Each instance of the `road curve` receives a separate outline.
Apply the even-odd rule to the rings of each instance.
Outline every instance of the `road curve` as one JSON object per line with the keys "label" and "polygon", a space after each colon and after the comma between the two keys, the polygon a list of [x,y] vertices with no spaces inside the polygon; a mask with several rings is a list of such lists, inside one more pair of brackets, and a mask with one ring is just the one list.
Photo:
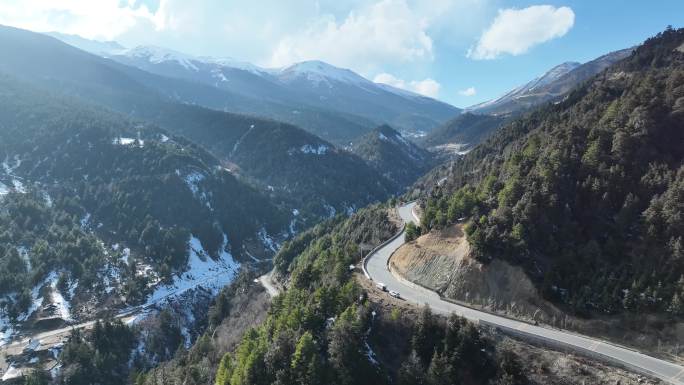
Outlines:
{"label": "road curve", "polygon": [[[456,314],[484,325],[492,326],[506,333],[533,339],[598,359],[602,359],[640,373],[656,377],[671,384],[684,385],[684,367],[597,339],[569,332],[537,326],[455,304],[442,299],[434,292],[394,276],[388,269],[388,262],[391,256],[404,243],[404,238],[403,233],[368,256],[364,261],[364,268],[372,280],[384,283],[388,290],[394,290],[400,293],[403,299],[419,305],[428,304],[434,312],[445,314]],[[416,203],[410,203],[398,208],[399,215],[404,222],[418,222],[412,210]]]}

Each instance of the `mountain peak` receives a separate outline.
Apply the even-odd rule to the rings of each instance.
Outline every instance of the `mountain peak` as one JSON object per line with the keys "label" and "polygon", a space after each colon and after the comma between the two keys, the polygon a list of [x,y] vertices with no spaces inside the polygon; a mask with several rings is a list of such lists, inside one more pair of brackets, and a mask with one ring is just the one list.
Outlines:
{"label": "mountain peak", "polygon": [[311,82],[318,84],[324,82],[329,84],[332,81],[347,83],[369,83],[370,81],[357,74],[351,70],[337,67],[319,60],[310,60],[296,63],[281,70],[280,74],[280,78],[285,81],[291,81],[303,78]]}
{"label": "mountain peak", "polygon": [[558,79],[581,65],[581,63],[577,62],[565,62],[552,68],[539,77],[524,86],[523,91],[532,91],[536,88],[546,85]]}

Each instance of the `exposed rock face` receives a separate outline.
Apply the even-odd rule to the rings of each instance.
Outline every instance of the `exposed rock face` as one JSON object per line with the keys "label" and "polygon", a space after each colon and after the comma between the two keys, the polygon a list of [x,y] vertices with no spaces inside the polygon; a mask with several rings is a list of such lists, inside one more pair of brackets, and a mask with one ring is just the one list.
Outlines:
{"label": "exposed rock face", "polygon": [[391,263],[396,272],[411,281],[435,290],[445,297],[474,306],[521,317],[549,321],[560,313],[557,309],[542,299],[534,285],[520,267],[515,267],[504,261],[497,259],[485,265],[469,257],[469,246],[463,231],[463,224],[457,224],[439,231],[434,231],[415,240],[401,247],[392,258]]}

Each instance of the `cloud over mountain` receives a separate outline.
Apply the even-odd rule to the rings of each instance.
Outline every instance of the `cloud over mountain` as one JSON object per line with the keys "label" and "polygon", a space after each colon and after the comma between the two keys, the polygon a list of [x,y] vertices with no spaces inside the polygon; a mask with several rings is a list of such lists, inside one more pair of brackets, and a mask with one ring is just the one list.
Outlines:
{"label": "cloud over mountain", "polygon": [[538,5],[520,9],[502,9],[487,30],[482,34],[474,48],[469,49],[467,57],[478,60],[497,58],[504,54],[508,54],[516,56],[525,53],[534,46],[565,35],[571,29],[574,24],[575,15],[572,9],[568,7],[556,7],[549,5]]}

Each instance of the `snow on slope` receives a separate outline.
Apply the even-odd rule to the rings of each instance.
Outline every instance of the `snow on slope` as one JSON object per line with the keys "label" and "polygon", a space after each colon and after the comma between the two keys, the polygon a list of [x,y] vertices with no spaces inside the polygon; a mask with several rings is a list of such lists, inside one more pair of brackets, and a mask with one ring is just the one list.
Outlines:
{"label": "snow on slope", "polygon": [[161,285],[157,286],[149,297],[145,306],[156,304],[178,297],[191,290],[201,287],[217,294],[220,289],[233,281],[238,271],[240,264],[233,259],[232,255],[224,250],[228,243],[226,236],[224,234],[224,240],[219,258],[215,260],[210,257],[208,253],[204,250],[199,239],[193,236],[191,238],[188,245],[189,258],[188,263],[188,268],[185,272],[174,277],[173,283],[166,285]]}
{"label": "snow on slope", "polygon": [[10,342],[11,337],[14,333],[14,330],[10,321],[8,317],[4,314],[0,314],[0,348]]}
{"label": "snow on slope", "polygon": [[288,83],[294,81],[303,79],[318,85],[325,84],[332,87],[332,82],[348,83],[358,85],[374,85],[374,83],[350,70],[339,68],[323,62],[315,61],[306,61],[294,64],[281,70],[277,77],[282,81]]}
{"label": "snow on slope", "polygon": [[560,78],[574,69],[580,66],[582,64],[575,62],[566,62],[554,67],[540,76],[522,85],[517,87],[503,95],[499,97],[467,108],[467,110],[476,110],[481,109],[506,102],[508,100],[518,98],[532,92],[537,88],[551,83]]}
{"label": "snow on slope", "polygon": [[131,49],[125,49],[111,54],[125,56],[133,58],[141,58],[155,64],[166,62],[175,62],[186,68],[195,71],[199,71],[198,67],[193,62],[198,60],[192,56],[172,50],[155,46],[138,46]]}
{"label": "snow on slope", "polygon": [[71,320],[71,305],[69,301],[64,298],[57,287],[58,279],[57,274],[53,274],[50,281],[51,295],[51,301],[56,307],[56,315],[65,320]]}

